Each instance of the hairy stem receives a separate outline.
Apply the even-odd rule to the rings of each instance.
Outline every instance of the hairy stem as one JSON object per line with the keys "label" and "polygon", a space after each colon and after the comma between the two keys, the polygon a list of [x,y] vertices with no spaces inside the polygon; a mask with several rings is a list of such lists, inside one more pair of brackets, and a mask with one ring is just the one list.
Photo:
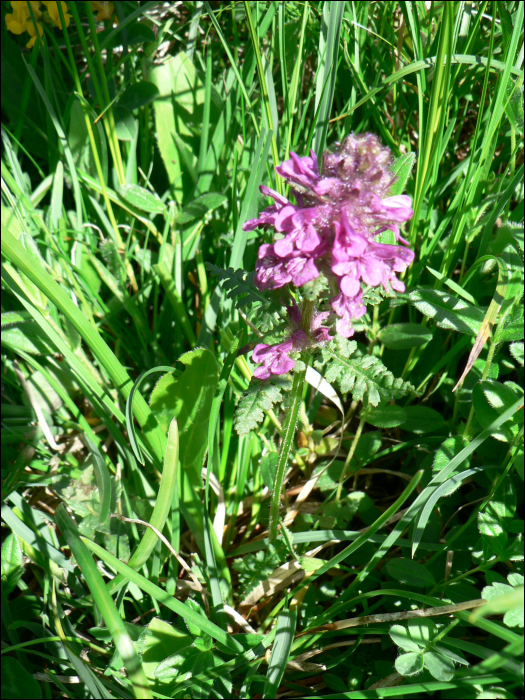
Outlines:
{"label": "hairy stem", "polygon": [[[293,383],[288,407],[282,431],[282,441],[276,469],[276,473],[270,509],[269,539],[270,543],[275,543],[277,536],[277,532],[279,520],[279,511],[284,477],[290,454],[292,447],[293,439],[297,426],[300,407],[301,403],[306,372],[306,368],[294,374]],[[305,358],[305,364],[308,364],[308,358]]]}

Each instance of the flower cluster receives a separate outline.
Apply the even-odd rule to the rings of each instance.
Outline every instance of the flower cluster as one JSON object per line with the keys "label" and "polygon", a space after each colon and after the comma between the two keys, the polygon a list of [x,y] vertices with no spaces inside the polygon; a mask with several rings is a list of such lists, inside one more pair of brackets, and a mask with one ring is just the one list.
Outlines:
{"label": "flower cluster", "polygon": [[[408,243],[400,234],[399,225],[412,217],[411,198],[405,195],[389,196],[396,177],[391,168],[391,153],[374,134],[349,135],[334,151],[326,151],[322,157],[321,168],[314,153],[302,158],[293,153],[290,159],[275,169],[291,185],[296,204],[263,185],[261,193],[273,198],[275,203],[264,211],[258,218],[244,223],[244,230],[272,227],[279,236],[270,244],[260,245],[256,267],[256,283],[259,288],[274,290],[290,283],[299,288],[324,274],[331,291],[330,305],[337,317],[336,332],[346,338],[353,336],[352,321],[366,314],[361,283],[375,287],[381,285],[387,290],[404,291],[404,285],[395,274],[404,272],[413,261],[414,253],[408,247]],[[377,243],[376,236],[386,230],[391,230],[402,246]]]}
{"label": "flower cluster", "polygon": [[[60,15],[57,1],[31,1],[11,0],[12,13],[7,13],[5,19],[7,28],[11,33],[19,35],[25,32],[29,33],[30,39],[26,45],[29,49],[35,44],[37,35],[42,36],[44,31],[42,23],[47,23],[62,29]],[[96,18],[98,22],[112,19],[116,22],[115,10],[113,2],[91,2],[92,10],[97,13]],[[68,5],[62,1],[61,6],[66,27],[70,26],[71,15],[68,14]],[[30,12],[29,5],[32,7]]]}
{"label": "flower cluster", "polygon": [[[30,48],[36,43],[37,31],[40,38],[43,34],[43,21],[62,29],[60,16],[56,1],[52,2],[41,1],[34,1],[28,2],[11,0],[12,13],[6,14],[5,19],[7,28],[11,33],[19,35],[25,32],[29,33],[30,39],[25,47]],[[61,2],[61,7],[64,17],[66,27],[69,26],[71,17],[67,12],[68,8],[66,2]],[[45,5],[42,11],[40,5]],[[30,12],[29,5],[32,7]]]}

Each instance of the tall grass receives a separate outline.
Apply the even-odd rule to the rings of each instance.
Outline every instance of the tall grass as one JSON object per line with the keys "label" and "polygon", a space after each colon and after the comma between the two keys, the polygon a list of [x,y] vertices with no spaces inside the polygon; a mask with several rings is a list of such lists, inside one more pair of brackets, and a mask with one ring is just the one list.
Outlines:
{"label": "tall grass", "polygon": [[[27,11],[2,2],[2,612],[3,696],[12,698],[95,697],[521,697],[523,638],[523,6],[517,2],[354,2],[108,3],[32,4]],[[265,206],[259,184],[288,193],[273,168],[294,153],[320,152],[352,133],[375,132],[390,149],[415,211],[406,232],[417,258],[405,275],[406,293],[378,298],[357,324],[355,356],[325,355],[318,368],[332,383],[299,370],[288,407],[285,381],[253,389],[251,353],[261,321],[250,311],[265,301],[250,281],[259,246],[269,235],[241,228]],[[9,31],[16,10],[42,26],[43,34],[26,50],[29,34]],[[407,391],[397,396],[383,377],[396,377]],[[355,361],[365,365],[361,379],[351,378]],[[366,358],[384,374],[366,374]]]}

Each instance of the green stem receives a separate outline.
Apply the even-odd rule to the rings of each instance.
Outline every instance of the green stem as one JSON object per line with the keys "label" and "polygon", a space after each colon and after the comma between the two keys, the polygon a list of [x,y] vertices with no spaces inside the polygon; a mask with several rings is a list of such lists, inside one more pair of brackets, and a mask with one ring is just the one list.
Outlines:
{"label": "green stem", "polygon": [[[269,540],[270,543],[275,543],[277,538],[277,530],[279,522],[279,513],[281,496],[285,472],[288,462],[292,446],[293,439],[298,422],[299,410],[302,400],[303,390],[306,372],[306,368],[294,374],[293,383],[288,407],[283,427],[281,448],[280,448],[270,509]],[[305,364],[308,365],[308,356],[305,360]]]}

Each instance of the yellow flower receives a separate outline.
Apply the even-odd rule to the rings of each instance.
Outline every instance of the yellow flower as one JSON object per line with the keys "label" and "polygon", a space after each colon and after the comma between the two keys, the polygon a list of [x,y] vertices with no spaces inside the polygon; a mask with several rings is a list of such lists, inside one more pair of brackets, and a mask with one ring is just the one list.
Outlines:
{"label": "yellow flower", "polygon": [[29,14],[26,2],[20,1],[11,1],[11,6],[13,10],[13,13],[7,14],[5,18],[7,28],[11,33],[19,35],[26,31],[27,27],[27,19]]}
{"label": "yellow flower", "polygon": [[[27,31],[31,38],[26,45],[27,48],[32,48],[36,41],[36,33],[33,22],[29,21],[27,24]],[[39,34],[41,38],[44,31],[42,26],[39,22],[36,25]]]}
{"label": "yellow flower", "polygon": [[[61,22],[56,1],[47,1],[42,0],[44,5],[46,5],[48,12],[49,17],[53,24],[62,30]],[[64,16],[66,27],[69,27],[71,15],[67,14],[68,8],[66,2],[61,1],[61,6]]]}
{"label": "yellow flower", "polygon": [[112,2],[91,2],[91,6],[93,10],[97,12],[96,20],[98,22],[111,19],[115,11],[114,6]]}

